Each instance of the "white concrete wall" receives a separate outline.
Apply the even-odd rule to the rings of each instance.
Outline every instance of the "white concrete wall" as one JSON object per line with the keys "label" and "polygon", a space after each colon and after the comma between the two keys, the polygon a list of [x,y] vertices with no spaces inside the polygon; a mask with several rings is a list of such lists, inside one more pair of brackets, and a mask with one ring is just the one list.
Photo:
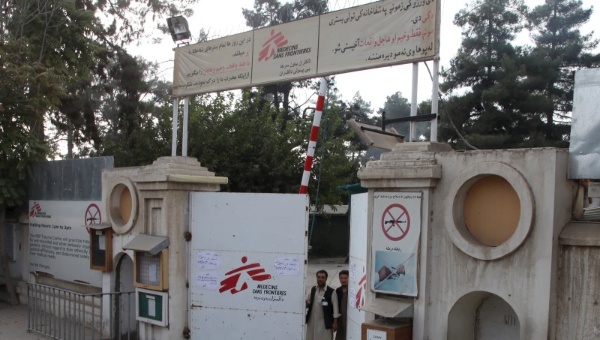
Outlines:
{"label": "white concrete wall", "polygon": [[[436,160],[442,167],[442,177],[435,189],[431,201],[430,263],[426,270],[430,286],[426,318],[419,320],[415,319],[415,323],[423,323],[425,331],[424,339],[444,339],[448,337],[449,312],[460,298],[473,292],[489,292],[505,300],[514,310],[519,318],[521,339],[541,339],[554,338],[554,329],[556,305],[555,300],[556,292],[558,236],[562,227],[570,220],[572,203],[575,188],[567,179],[567,151],[558,149],[529,149],[525,150],[505,150],[437,153]],[[495,163],[504,164],[523,176],[530,189],[533,206],[528,207],[527,202],[522,202],[522,214],[526,214],[528,208],[532,214],[532,224],[521,245],[501,258],[484,260],[471,257],[455,245],[451,239],[453,226],[448,225],[446,214],[452,214],[454,197],[448,197],[455,180],[460,177],[469,178],[469,166],[477,165],[482,168]],[[476,252],[481,246],[471,239],[471,250]],[[491,258],[495,249],[489,252],[484,250],[480,253]],[[481,300],[474,299],[474,309]],[[528,188],[514,188],[518,192]],[[503,173],[494,173],[503,177]]]}

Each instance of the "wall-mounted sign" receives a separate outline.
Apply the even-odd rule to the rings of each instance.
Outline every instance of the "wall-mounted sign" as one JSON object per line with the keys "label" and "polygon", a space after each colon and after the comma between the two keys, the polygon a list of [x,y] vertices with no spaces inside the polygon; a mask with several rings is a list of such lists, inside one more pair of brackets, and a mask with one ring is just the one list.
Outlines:
{"label": "wall-mounted sign", "polygon": [[168,292],[159,292],[140,288],[136,288],[136,319],[143,322],[154,324],[160,326],[168,326]]}
{"label": "wall-mounted sign", "polygon": [[89,284],[98,287],[102,286],[102,277],[101,272],[90,269],[90,235],[86,225],[101,224],[104,214],[101,202],[79,201],[29,201],[29,266],[31,271],[37,271],[47,273],[59,279]]}
{"label": "wall-mounted sign", "polygon": [[90,269],[99,270],[106,272],[112,271],[112,237],[113,231],[110,225],[106,224],[89,224],[88,228],[90,236]]}
{"label": "wall-mounted sign", "polygon": [[417,280],[417,263],[419,240],[421,224],[421,208],[422,192],[374,192],[373,199],[371,277],[371,288],[377,292],[416,297],[418,293]]}
{"label": "wall-mounted sign", "polygon": [[387,336],[386,332],[378,330],[368,329],[367,330],[367,340],[387,340]]}

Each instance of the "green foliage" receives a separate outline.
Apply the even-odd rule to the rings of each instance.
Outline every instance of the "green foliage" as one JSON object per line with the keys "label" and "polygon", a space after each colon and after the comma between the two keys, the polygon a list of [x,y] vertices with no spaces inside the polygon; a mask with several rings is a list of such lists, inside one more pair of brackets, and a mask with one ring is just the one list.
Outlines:
{"label": "green foliage", "polygon": [[57,104],[63,92],[62,88],[56,84],[58,76],[38,62],[31,63],[26,60],[27,51],[30,47],[24,39],[16,40],[6,36],[0,47],[0,207],[20,205],[26,197],[24,189],[32,161],[44,159],[48,151],[46,144],[33,132],[37,124],[41,124],[38,113]]}
{"label": "green foliage", "polygon": [[[312,117],[305,117],[294,124],[287,124],[285,128],[281,129],[283,117],[249,91],[245,91],[243,98],[235,100],[231,94],[203,95],[192,99],[189,106],[189,146],[188,155],[199,159],[202,165],[219,175],[229,177],[229,183],[222,189],[233,192],[296,193],[299,189],[311,125]],[[345,195],[336,188],[340,185],[350,183],[356,179],[356,163],[350,160],[349,135],[347,129],[342,136],[336,134],[343,123],[339,103],[334,103],[322,118],[321,131],[309,186],[312,203],[316,201],[317,186],[319,186],[319,205],[341,203]]]}
{"label": "green foliage", "polygon": [[[357,146],[349,143],[354,137],[353,132],[348,129],[345,124],[344,109],[345,105],[339,101],[330,101],[321,122],[320,134],[317,146],[316,157],[313,164],[313,169],[309,185],[309,193],[311,196],[311,202],[316,202],[315,194],[317,189],[319,190],[319,196],[318,200],[319,206],[322,204],[337,204],[346,203],[347,196],[338,187],[358,182],[357,173],[359,166],[359,158],[351,157],[358,150]],[[303,150],[306,150],[306,146],[303,146]],[[306,131],[306,136],[308,136],[308,131]]]}
{"label": "green foliage", "polygon": [[273,120],[270,110],[261,111],[256,107],[257,103],[244,100],[234,103],[231,96],[218,95],[212,99],[208,96],[200,96],[190,103],[189,155],[198,158],[202,164],[219,175],[229,177],[230,181],[224,190],[235,192],[261,192],[288,193],[296,191],[300,178],[300,150],[296,149],[298,138],[291,125],[282,131],[281,126],[280,116]]}
{"label": "green foliage", "polygon": [[536,95],[536,104],[542,109],[537,112],[544,124],[540,128],[545,140],[544,144],[566,146],[570,130],[568,124],[572,107],[574,84],[573,70],[586,67],[600,67],[600,54],[594,54],[590,52],[598,46],[598,40],[593,38],[591,34],[585,35],[580,34],[579,28],[590,19],[592,10],[582,8],[582,2],[578,0],[546,0],[545,4],[536,7],[528,14],[529,26],[533,33],[535,45],[527,60],[527,66],[528,84],[531,92]]}
{"label": "green foliage", "polygon": [[294,2],[282,4],[277,0],[254,0],[254,9],[242,9],[242,13],[246,20],[246,24],[254,29],[258,28],[271,26],[292,21],[306,18],[324,13],[328,11],[327,1],[321,0],[295,0]]}
{"label": "green foliage", "polygon": [[[32,0],[0,0],[0,179],[0,205],[17,205],[24,197],[23,189],[30,163],[51,156],[50,151],[57,148],[57,139],[49,139],[50,134],[55,134],[57,138],[67,135],[69,157],[74,157],[71,151],[77,147],[80,156],[101,152],[102,138],[98,115],[102,103],[108,97],[116,100],[120,117],[118,128],[126,133],[120,137],[132,146],[152,138],[139,128],[156,123],[155,112],[145,108],[138,96],[148,90],[140,74],[143,66],[123,52],[122,46],[140,39],[145,35],[145,25],[148,18],[160,20],[167,16],[189,11],[189,7],[197,0],[151,0],[147,2],[112,1]],[[140,151],[138,147],[123,152]],[[151,153],[139,152],[150,157]]]}
{"label": "green foliage", "polygon": [[[106,96],[102,108],[102,119],[104,123],[103,136],[103,145],[98,153],[106,156],[110,155],[114,156],[116,166],[134,166],[150,164],[159,157],[170,154],[172,110],[172,104],[170,96],[171,84],[159,81],[152,84],[145,80],[148,73],[152,70],[152,66],[134,58],[122,51],[119,59],[120,63],[111,73],[115,85],[110,96]],[[149,99],[143,100],[144,95]]]}
{"label": "green foliage", "polygon": [[[518,147],[523,143],[526,134],[522,130],[524,121],[526,117],[523,108],[527,99],[527,92],[520,83],[525,74],[525,70],[522,66],[523,51],[510,43],[522,28],[521,22],[526,10],[520,0],[477,0],[469,7],[460,11],[455,18],[455,23],[463,28],[463,41],[457,54],[451,61],[450,68],[442,73],[446,80],[441,86],[443,90],[460,93],[453,96],[446,108],[453,118],[455,125],[466,139],[479,148],[503,148]],[[447,138],[454,133],[444,130],[449,126],[443,123],[440,128],[440,137]],[[456,143],[456,137],[441,141]]]}
{"label": "green foliage", "polygon": [[[578,28],[590,18],[591,9],[582,9],[582,2],[577,0],[549,0],[529,12],[521,1],[503,0],[478,0],[455,16],[455,23],[463,28],[463,41],[457,55],[453,58],[449,69],[442,72],[446,80],[441,87],[451,95],[441,107],[451,116],[442,117],[439,138],[460,148],[474,146],[481,148],[503,148],[553,146],[564,147],[568,146],[574,84],[573,71],[583,67],[592,67],[600,65],[600,55],[589,52],[599,44],[591,35],[582,36]],[[536,45],[532,47],[514,47],[513,37],[525,27],[529,29]]]}
{"label": "green foliage", "polygon": [[[396,92],[390,96],[387,96],[386,101],[383,108],[381,108],[377,111],[383,116],[384,112],[386,120],[398,118],[406,117],[410,116],[411,112],[411,105],[406,97],[405,99],[400,92]],[[410,127],[409,123],[402,123],[398,124],[391,124],[397,132],[405,137],[407,142],[410,134]]]}

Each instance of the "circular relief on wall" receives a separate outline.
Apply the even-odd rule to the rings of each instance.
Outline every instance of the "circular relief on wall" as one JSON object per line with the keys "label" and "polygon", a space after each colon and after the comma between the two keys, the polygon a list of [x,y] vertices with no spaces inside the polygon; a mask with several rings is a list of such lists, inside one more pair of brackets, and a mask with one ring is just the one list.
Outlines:
{"label": "circular relief on wall", "polygon": [[515,251],[526,239],[532,227],[534,207],[533,197],[529,185],[523,176],[516,170],[507,164],[496,162],[485,162],[475,164],[463,170],[453,182],[449,192],[450,200],[446,202],[445,223],[448,234],[453,243],[461,250],[472,257],[483,260],[493,260],[501,258]]}
{"label": "circular relief on wall", "polygon": [[111,182],[108,188],[108,192],[106,205],[108,212],[108,217],[116,234],[124,234],[131,230],[137,217],[138,205],[137,195],[133,184],[128,178],[114,178]]}

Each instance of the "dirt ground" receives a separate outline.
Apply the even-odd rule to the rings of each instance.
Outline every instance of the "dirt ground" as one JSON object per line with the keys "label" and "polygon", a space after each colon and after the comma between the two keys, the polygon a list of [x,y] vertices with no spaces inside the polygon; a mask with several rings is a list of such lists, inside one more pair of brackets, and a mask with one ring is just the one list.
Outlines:
{"label": "dirt ground", "polygon": [[27,332],[28,322],[27,305],[12,306],[4,300],[0,301],[0,302],[0,340],[41,340],[50,339],[50,338],[37,334]]}

